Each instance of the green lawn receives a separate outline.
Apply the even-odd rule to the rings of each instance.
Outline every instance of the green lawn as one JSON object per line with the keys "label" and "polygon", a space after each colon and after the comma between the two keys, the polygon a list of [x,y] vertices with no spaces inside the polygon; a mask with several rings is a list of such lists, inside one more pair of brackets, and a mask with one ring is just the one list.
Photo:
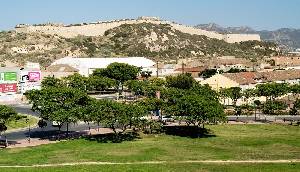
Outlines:
{"label": "green lawn", "polygon": [[29,120],[27,124],[26,122],[26,118],[22,118],[22,119],[16,121],[12,121],[7,124],[8,130],[23,128],[29,127],[28,126],[28,125],[33,126],[37,124],[38,120],[38,119],[32,116],[28,115],[21,114],[19,115],[26,116]]}
{"label": "green lawn", "polygon": [[[134,141],[127,141],[120,143],[100,143],[83,139],[62,142],[54,144],[40,146],[32,148],[4,149],[0,151],[0,165],[24,165],[71,162],[94,161],[117,162],[159,161],[166,161],[170,163],[175,161],[198,160],[268,160],[291,159],[300,159],[300,127],[295,126],[271,125],[268,124],[264,125],[228,125],[206,126],[213,131],[216,137],[200,138],[195,139],[177,136],[159,135],[141,135],[142,138]],[[241,164],[223,165],[201,164],[165,164],[163,165],[117,165],[119,170],[130,168],[143,171],[156,171],[166,171],[170,168],[172,169],[168,171],[204,171],[209,168],[212,171],[238,171],[242,168],[251,171],[284,171],[279,169],[294,171],[296,167],[299,168],[299,164],[294,165],[286,164]],[[84,171],[87,169],[95,170],[89,166],[79,166],[77,167],[67,167],[53,168],[53,171],[58,170],[62,171],[74,169]],[[116,165],[107,165],[103,166],[93,166],[97,169],[104,169],[108,171],[113,171]],[[23,170],[34,171],[31,169],[21,169]],[[46,171],[52,168],[47,168]]]}
{"label": "green lawn", "polygon": [[64,172],[68,171],[85,172],[118,172],[134,171],[145,172],[158,172],[162,171],[167,172],[216,172],[259,172],[259,171],[264,172],[299,172],[300,164],[240,164],[221,165],[211,164],[161,164],[159,165],[100,165],[78,166],[55,167],[23,168],[12,168],[0,169],[0,171],[11,172]]}

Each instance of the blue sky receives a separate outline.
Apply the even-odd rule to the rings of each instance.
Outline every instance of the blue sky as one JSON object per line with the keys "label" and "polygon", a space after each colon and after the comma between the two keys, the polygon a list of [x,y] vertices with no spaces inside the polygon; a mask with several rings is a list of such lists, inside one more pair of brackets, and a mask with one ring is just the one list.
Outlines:
{"label": "blue sky", "polygon": [[300,28],[300,0],[1,0],[0,13],[0,30],[5,30],[12,29],[16,24],[23,23],[27,23],[31,24],[35,23],[60,22],[68,24],[73,23],[89,22],[103,20],[107,20],[127,18],[135,18],[139,16],[158,16],[165,19],[188,25],[195,25],[201,23],[205,23],[214,22],[224,26],[249,26],[259,30],[266,29],[272,30],[284,27]]}

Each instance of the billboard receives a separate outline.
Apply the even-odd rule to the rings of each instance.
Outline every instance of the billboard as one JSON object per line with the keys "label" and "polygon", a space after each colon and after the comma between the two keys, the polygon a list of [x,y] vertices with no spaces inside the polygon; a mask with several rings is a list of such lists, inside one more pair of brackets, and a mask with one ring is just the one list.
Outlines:
{"label": "billboard", "polygon": [[0,91],[3,93],[13,92],[17,92],[17,84],[16,83],[14,84],[0,84]]}
{"label": "billboard", "polygon": [[17,73],[15,72],[3,72],[2,74],[1,72],[2,80],[7,81],[17,81]]}
{"label": "billboard", "polygon": [[28,72],[28,75],[29,81],[39,81],[41,77],[41,76],[40,72]]}

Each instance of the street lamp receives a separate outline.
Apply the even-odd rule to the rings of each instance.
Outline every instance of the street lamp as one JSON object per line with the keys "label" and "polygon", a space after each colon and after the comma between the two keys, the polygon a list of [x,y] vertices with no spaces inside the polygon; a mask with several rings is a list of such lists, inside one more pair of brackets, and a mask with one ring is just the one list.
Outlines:
{"label": "street lamp", "polygon": [[31,132],[29,120],[30,119],[26,118],[26,122],[28,125],[28,134],[29,132],[28,137],[28,141],[30,144],[31,138]]}

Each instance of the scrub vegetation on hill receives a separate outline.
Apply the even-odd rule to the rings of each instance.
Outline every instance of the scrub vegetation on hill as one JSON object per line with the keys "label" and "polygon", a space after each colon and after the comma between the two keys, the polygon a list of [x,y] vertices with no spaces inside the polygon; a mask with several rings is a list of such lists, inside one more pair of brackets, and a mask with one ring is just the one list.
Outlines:
{"label": "scrub vegetation on hill", "polygon": [[180,58],[197,58],[221,56],[232,56],[255,59],[276,54],[276,44],[268,42],[250,41],[231,44],[221,40],[214,39],[199,35],[193,35],[174,30],[169,24],[161,24],[159,25],[147,23],[139,24],[125,24],[115,28],[106,31],[104,36],[86,37],[88,36],[78,36],[74,38],[63,38],[56,35],[48,35],[40,33],[17,33],[13,31],[4,32],[0,32],[0,61],[9,60],[21,64],[27,61],[38,62],[45,66],[49,65],[53,60],[66,56],[72,56],[91,57],[100,56],[104,57],[125,56],[143,56],[158,60],[176,60]]}

